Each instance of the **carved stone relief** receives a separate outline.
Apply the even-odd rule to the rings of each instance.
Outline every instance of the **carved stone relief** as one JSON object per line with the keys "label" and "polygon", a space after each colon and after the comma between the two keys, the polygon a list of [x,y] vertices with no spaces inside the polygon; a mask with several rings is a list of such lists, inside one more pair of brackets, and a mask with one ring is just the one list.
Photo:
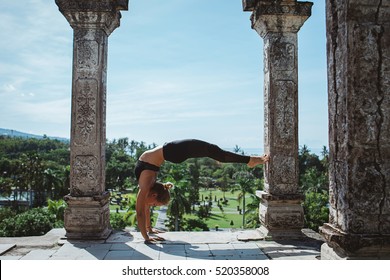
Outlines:
{"label": "carved stone relief", "polygon": [[295,64],[295,45],[281,40],[277,40],[277,41],[273,43],[270,51],[270,55],[272,59],[272,64],[274,68],[274,70],[283,71],[292,70],[296,67]]}
{"label": "carved stone relief", "polygon": [[302,207],[298,204],[293,204],[286,201],[282,202],[276,203],[271,202],[265,203],[261,201],[259,211],[261,221],[267,228],[272,229],[287,229],[302,228],[303,226],[304,216]]}
{"label": "carved stone relief", "polygon": [[90,145],[96,143],[97,135],[96,123],[97,121],[97,102],[98,84],[97,80],[93,79],[78,79],[76,82],[76,90],[77,92],[75,108],[76,118],[76,129],[74,137],[75,143],[78,145]]}
{"label": "carved stone relief", "polygon": [[79,40],[81,41],[77,41],[77,61],[78,65],[77,65],[79,69],[83,69],[85,68],[89,69],[97,67],[99,63],[99,45],[97,41],[93,40]]}
{"label": "carved stone relief", "polygon": [[99,178],[99,166],[98,159],[94,156],[89,156],[79,155],[74,158],[72,173],[72,180],[71,193],[77,192],[83,194],[89,193],[93,193],[94,191],[98,190]]}
{"label": "carved stone relief", "polygon": [[271,229],[274,228],[302,228],[303,226],[303,216],[301,212],[294,212],[284,213],[272,212],[269,214],[268,225]]}
{"label": "carved stone relief", "polygon": [[68,224],[75,227],[82,227],[86,228],[90,227],[94,227],[97,225],[101,224],[102,218],[102,214],[100,209],[98,208],[93,209],[95,208],[88,209],[83,208],[79,209],[74,209],[72,214],[74,215],[69,216]]}
{"label": "carved stone relief", "polygon": [[271,86],[274,92],[273,95],[275,99],[274,106],[274,115],[275,117],[273,130],[275,131],[275,138],[273,139],[278,145],[291,146],[296,142],[294,138],[295,134],[296,124],[298,120],[297,116],[295,112],[297,104],[295,100],[296,98],[296,84],[292,81],[277,81]]}

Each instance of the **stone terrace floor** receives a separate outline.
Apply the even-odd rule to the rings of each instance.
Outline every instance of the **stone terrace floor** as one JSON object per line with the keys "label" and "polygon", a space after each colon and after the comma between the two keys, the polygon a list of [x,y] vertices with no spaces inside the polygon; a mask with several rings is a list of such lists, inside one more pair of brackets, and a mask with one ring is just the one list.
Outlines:
{"label": "stone terrace floor", "polygon": [[139,232],[129,230],[113,232],[107,240],[93,241],[78,241],[65,239],[65,229],[54,229],[44,236],[34,237],[0,238],[0,260],[105,260],[192,260],[196,259],[205,260],[313,260],[320,259],[320,247],[323,242],[319,235],[309,230],[303,230],[306,238],[299,240],[286,240],[280,241],[264,240],[257,230],[233,231],[229,230],[205,232],[167,232],[159,235],[165,238],[164,242],[153,244],[145,244]]}

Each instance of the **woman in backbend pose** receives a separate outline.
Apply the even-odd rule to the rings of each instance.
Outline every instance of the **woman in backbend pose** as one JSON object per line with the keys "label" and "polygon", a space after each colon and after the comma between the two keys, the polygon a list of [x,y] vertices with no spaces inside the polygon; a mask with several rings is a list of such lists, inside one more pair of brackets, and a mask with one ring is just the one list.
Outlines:
{"label": "woman in backbend pose", "polygon": [[169,190],[173,185],[169,183],[164,184],[156,181],[160,167],[165,160],[175,163],[180,163],[190,158],[208,157],[224,163],[242,163],[246,164],[250,167],[254,167],[257,165],[266,163],[269,159],[269,155],[257,156],[247,156],[237,154],[223,150],[217,146],[200,140],[191,139],[170,142],[146,151],[142,154],[137,162],[135,169],[135,174],[138,181],[139,189],[137,196],[136,207],[138,226],[144,239],[149,242],[164,240],[160,237],[149,237],[148,233],[161,233],[151,228],[150,221],[150,207],[168,204],[170,199]]}

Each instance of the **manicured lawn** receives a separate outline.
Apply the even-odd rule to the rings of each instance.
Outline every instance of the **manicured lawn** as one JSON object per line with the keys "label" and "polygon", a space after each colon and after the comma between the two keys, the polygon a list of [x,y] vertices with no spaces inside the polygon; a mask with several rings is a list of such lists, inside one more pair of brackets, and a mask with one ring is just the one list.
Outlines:
{"label": "manicured lawn", "polygon": [[[237,210],[242,208],[242,204],[237,201],[238,192],[233,193],[229,191],[224,193],[220,190],[214,189],[212,190],[204,190],[200,191],[199,200],[200,198],[200,205],[207,205],[211,197],[212,206],[211,211],[211,215],[209,218],[205,218],[204,220],[210,229],[215,229],[217,224],[220,228],[242,228],[242,214]],[[195,214],[186,214],[183,218],[190,218],[195,219],[199,217]],[[120,206],[110,204],[110,210],[115,211],[118,207],[120,210]],[[121,198],[131,197],[131,196],[135,197],[137,194],[124,194]],[[246,197],[246,202],[247,204],[251,202],[251,198],[248,194]],[[218,206],[218,200],[222,206],[223,212]],[[128,207],[123,207],[122,210],[126,211]],[[118,196],[112,193],[113,198]],[[200,206],[195,206],[196,211]],[[227,203],[221,203],[226,199]],[[119,213],[124,214],[124,211]],[[157,221],[155,216],[154,221]],[[154,215],[157,215],[155,211]]]}
{"label": "manicured lawn", "polygon": [[[216,228],[217,224],[219,228],[241,228],[242,226],[242,215],[236,214],[224,214],[218,213],[220,214],[214,214],[214,213],[208,218],[203,220],[205,221],[207,225],[211,230]],[[189,218],[194,219],[198,218],[198,216],[192,214],[190,215],[185,215],[185,218]],[[231,225],[231,222],[233,222],[233,225]]]}
{"label": "manicured lawn", "polygon": [[[237,197],[239,192],[223,192],[219,190],[202,190],[200,193],[200,205],[205,205],[211,196],[212,202],[211,217],[204,219],[204,220],[210,229],[215,229],[217,224],[220,228],[242,228],[242,215],[238,210],[238,206],[241,210],[242,206],[242,202],[240,203],[238,202]],[[228,200],[226,204],[221,203],[223,211],[218,207],[218,201],[222,202],[224,199]],[[192,214],[190,215],[185,215],[185,218],[190,218],[195,219],[199,216]],[[252,199],[249,195],[246,195],[246,204],[250,203]],[[230,224],[233,223],[233,225]]]}

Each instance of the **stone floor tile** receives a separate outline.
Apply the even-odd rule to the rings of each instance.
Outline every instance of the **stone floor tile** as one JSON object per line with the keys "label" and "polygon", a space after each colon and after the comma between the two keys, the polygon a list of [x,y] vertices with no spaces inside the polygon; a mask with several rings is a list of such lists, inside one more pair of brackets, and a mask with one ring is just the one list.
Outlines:
{"label": "stone floor tile", "polygon": [[241,259],[240,255],[214,255],[213,260],[239,260]]}
{"label": "stone floor tile", "polygon": [[74,260],[100,260],[96,255],[92,254],[91,254],[88,252],[84,252],[80,254],[79,254],[76,256],[75,256]]}
{"label": "stone floor tile", "polygon": [[158,259],[158,258],[161,248],[160,244],[140,244],[134,249],[135,251],[134,253],[135,259],[139,259],[135,256],[142,257],[141,259]]}
{"label": "stone floor tile", "polygon": [[116,232],[113,232],[106,241],[106,243],[121,243],[130,242],[134,239],[133,235],[128,232],[124,231],[120,231]]}
{"label": "stone floor tile", "polygon": [[210,256],[204,256],[198,255],[200,256],[187,256],[186,260],[214,260],[214,256],[210,255],[212,256],[208,255]]}
{"label": "stone floor tile", "polygon": [[247,254],[241,254],[240,257],[241,260],[269,260],[269,257],[268,259],[267,255],[261,253],[259,254],[255,254],[251,255]]}
{"label": "stone floor tile", "polygon": [[103,260],[108,253],[110,251],[107,249],[99,249],[97,248],[93,249],[87,248],[84,250],[95,258],[99,260]]}
{"label": "stone floor tile", "polygon": [[114,245],[113,243],[110,249],[110,251],[134,251],[134,249],[131,245],[127,244],[119,243],[115,243]]}
{"label": "stone floor tile", "polygon": [[113,244],[92,244],[92,245],[84,248],[87,250],[110,250]]}
{"label": "stone floor tile", "polygon": [[231,256],[238,255],[236,256],[240,255],[234,251],[236,250],[232,249],[221,249],[219,250],[211,250],[211,254],[215,256]]}
{"label": "stone floor tile", "polygon": [[133,260],[157,260],[159,255],[160,254],[154,255],[146,255],[142,253],[138,252],[134,252],[133,256],[132,257]]}
{"label": "stone floor tile", "polygon": [[16,247],[16,244],[12,243],[8,244],[0,244],[0,255],[1,255],[15,247]]}
{"label": "stone floor tile", "polygon": [[233,248],[237,250],[250,249],[260,249],[258,245],[257,247],[257,244],[253,242],[247,242],[243,243],[232,243]]}
{"label": "stone floor tile", "polygon": [[19,260],[24,256],[20,255],[14,255],[10,256],[0,256],[0,260]]}
{"label": "stone floor tile", "polygon": [[117,250],[113,251],[109,251],[105,257],[103,258],[106,260],[129,260],[133,259],[134,253],[136,251],[132,250]]}
{"label": "stone floor tile", "polygon": [[213,243],[209,243],[208,245],[211,251],[216,250],[233,250],[235,249],[233,245],[231,244],[222,244],[216,243],[218,244]]}
{"label": "stone floor tile", "polygon": [[57,250],[40,249],[36,249],[38,250],[33,250],[28,253],[28,254],[21,258],[21,260],[48,260],[56,251]]}
{"label": "stone floor tile", "polygon": [[184,253],[184,254],[186,253],[186,249],[184,244],[162,244],[161,251],[167,253],[177,253],[179,254]]}
{"label": "stone floor tile", "polygon": [[48,260],[73,260],[75,259],[71,256],[60,256],[54,255]]}
{"label": "stone floor tile", "polygon": [[179,252],[175,251],[171,252],[160,251],[159,258],[157,259],[162,260],[185,260],[187,259],[186,254],[185,252]]}
{"label": "stone floor tile", "polygon": [[77,252],[85,248],[80,248],[72,244],[65,244],[59,248],[56,253],[57,254],[65,255],[68,254],[72,254]]}
{"label": "stone floor tile", "polygon": [[210,249],[208,244],[186,244],[185,247],[186,252],[190,252],[188,251],[195,252],[203,252],[205,251],[210,252]]}
{"label": "stone floor tile", "polygon": [[87,252],[84,248],[80,248],[72,244],[64,244],[63,246],[56,251],[50,259],[68,259],[72,260],[79,259],[97,259],[99,258],[93,256],[93,254]]}
{"label": "stone floor tile", "polygon": [[211,252],[209,247],[208,244],[198,244],[194,245],[185,245],[185,249],[187,256],[187,258],[197,258],[206,259],[211,258],[214,256]]}

